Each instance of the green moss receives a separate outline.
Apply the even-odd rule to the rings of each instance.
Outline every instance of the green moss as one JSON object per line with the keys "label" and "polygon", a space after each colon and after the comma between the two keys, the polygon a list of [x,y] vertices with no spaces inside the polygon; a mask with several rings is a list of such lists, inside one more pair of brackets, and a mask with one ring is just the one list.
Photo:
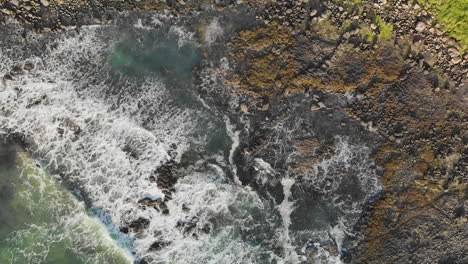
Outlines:
{"label": "green moss", "polygon": [[352,31],[356,29],[360,28],[359,22],[354,20],[348,20],[344,21],[341,27],[341,32],[344,33]]}
{"label": "green moss", "polygon": [[361,37],[362,41],[368,44],[374,44],[377,38],[377,37],[370,28],[366,27],[361,29]]}
{"label": "green moss", "polygon": [[444,29],[448,32],[449,36],[455,38],[460,42],[461,50],[462,55],[468,51],[468,0],[446,0],[442,1],[436,0],[413,0],[423,6],[430,8],[436,17],[438,22],[442,24]]}
{"label": "green moss", "polygon": [[408,58],[411,51],[411,45],[406,45],[408,46],[405,46],[403,51],[403,55],[405,59]]}
{"label": "green moss", "polygon": [[[441,24],[450,37],[452,37],[458,41],[461,47],[461,53],[462,55],[468,52],[468,0],[414,0],[412,1],[431,10],[437,20],[437,22]],[[379,39],[391,39],[393,35],[393,25],[387,24],[380,18],[376,16],[374,10],[368,10],[367,16],[372,22],[380,26],[380,30]],[[338,5],[345,7],[348,12],[349,12],[360,6],[364,3],[371,1],[355,0],[335,0],[334,2]]]}
{"label": "green moss", "polygon": [[379,26],[380,27],[380,31],[379,38],[390,39],[393,37],[393,31],[394,27],[392,24],[388,24],[381,18],[377,16],[376,18],[376,22]]}

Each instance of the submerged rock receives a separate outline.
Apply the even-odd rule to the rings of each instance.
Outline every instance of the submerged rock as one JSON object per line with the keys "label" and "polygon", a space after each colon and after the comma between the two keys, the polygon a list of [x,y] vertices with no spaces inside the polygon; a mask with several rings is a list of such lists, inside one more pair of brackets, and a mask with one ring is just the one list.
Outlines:
{"label": "submerged rock", "polygon": [[124,233],[128,233],[128,231],[133,231],[131,232],[137,233],[148,227],[150,223],[151,222],[147,219],[141,217],[137,219],[131,222],[131,223],[127,225],[129,226],[121,227],[120,231]]}
{"label": "submerged rock", "polygon": [[7,75],[4,75],[2,79],[4,83],[5,83],[9,82],[13,80],[13,77],[9,74],[5,74]]}
{"label": "submerged rock", "polygon": [[25,70],[29,71],[33,69],[34,69],[34,64],[30,63],[26,63],[23,68]]}
{"label": "submerged rock", "polygon": [[149,248],[150,251],[155,251],[160,250],[169,245],[170,245],[170,242],[162,241],[156,241],[152,243]]}
{"label": "submerged rock", "polygon": [[163,189],[170,189],[173,187],[177,180],[172,171],[176,168],[176,164],[170,162],[160,166],[156,171],[156,180],[158,188]]}

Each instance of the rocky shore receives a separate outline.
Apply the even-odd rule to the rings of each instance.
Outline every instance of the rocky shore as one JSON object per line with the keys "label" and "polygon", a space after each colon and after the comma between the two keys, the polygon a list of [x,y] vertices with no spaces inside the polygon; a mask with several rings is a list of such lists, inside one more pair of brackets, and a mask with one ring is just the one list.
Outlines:
{"label": "rocky shore", "polygon": [[[2,0],[0,4],[0,22],[16,21],[25,24],[26,31],[18,38],[27,39],[29,34],[60,30],[68,26],[113,23],[120,13],[136,12],[167,12],[180,16],[207,13],[207,21],[217,16],[221,25],[231,28],[227,35],[214,41],[217,48],[201,47],[206,54],[194,75],[204,77],[204,66],[224,55],[230,67],[220,69],[219,80],[201,85],[198,92],[204,100],[234,120],[240,130],[240,146],[233,155],[242,184],[251,186],[263,195],[278,194],[274,199],[280,203],[284,198],[281,192],[281,175],[288,175],[312,194],[328,190],[334,179],[325,179],[319,190],[306,188],[307,177],[319,162],[330,158],[335,152],[337,137],[345,137],[372,150],[372,159],[377,165],[375,169],[384,187],[383,192],[366,202],[366,209],[355,226],[355,236],[345,239],[346,254],[329,245],[333,252],[349,263],[468,263],[468,252],[463,242],[467,234],[466,210],[468,194],[468,119],[467,94],[468,56],[460,41],[448,36],[430,8],[411,1],[321,1],[315,0],[275,1],[144,1]],[[154,177],[147,179],[166,192],[165,200],[143,199],[137,202],[143,207],[169,214],[170,210],[165,203],[175,194],[178,164],[169,163],[159,168]],[[256,19],[241,25],[233,25],[236,20],[232,18],[238,9],[247,10],[248,16]],[[149,225],[148,220],[142,218],[122,228],[122,232],[135,232]],[[260,160],[272,165],[265,185],[259,177]],[[193,220],[178,223],[184,232],[193,234],[197,222]],[[155,251],[163,248],[167,240],[154,243]],[[3,73],[5,82],[16,74],[14,69],[9,73]],[[205,25],[194,26],[193,31],[203,32]],[[241,129],[240,124],[248,124],[249,129]],[[337,172],[352,175],[353,170]],[[209,227],[196,232],[209,233]],[[215,89],[221,82],[225,89]],[[307,262],[314,262],[311,254]]]}
{"label": "rocky shore", "polygon": [[[415,2],[402,0],[389,2],[385,0],[375,2],[367,1],[360,2],[346,1],[246,1],[166,1],[152,0],[138,1],[134,0],[126,1],[100,0],[91,1],[55,0],[3,0],[0,4],[0,23],[5,23],[9,18],[26,25],[34,33],[38,33],[44,30],[54,31],[59,30],[67,26],[77,26],[95,24],[108,24],[113,22],[115,14],[125,12],[151,10],[159,12],[169,12],[179,15],[189,14],[212,9],[220,11],[234,8],[238,5],[248,6],[257,16],[259,22],[265,24],[274,23],[291,30],[308,32],[307,27],[328,19],[338,29],[330,34],[337,36],[343,31],[340,37],[340,41],[353,43],[361,50],[376,49],[379,44],[379,39],[386,38],[401,50],[405,60],[414,67],[420,66],[425,74],[436,74],[442,85],[453,86],[462,84],[467,74],[468,55],[466,53],[466,47],[462,48],[459,41],[448,36],[429,8]],[[358,44],[356,39],[364,40]]]}

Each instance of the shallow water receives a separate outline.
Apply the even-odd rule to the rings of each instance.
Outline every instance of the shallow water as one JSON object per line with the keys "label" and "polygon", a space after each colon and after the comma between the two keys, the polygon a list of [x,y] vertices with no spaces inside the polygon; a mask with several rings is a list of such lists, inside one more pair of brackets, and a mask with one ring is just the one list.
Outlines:
{"label": "shallow water", "polygon": [[19,147],[13,143],[0,143],[0,178],[1,186],[0,223],[0,263],[44,263],[57,264],[68,263],[72,264],[91,263],[132,263],[132,258],[127,249],[120,248],[117,242],[109,236],[106,228],[100,220],[89,215],[84,207],[71,193],[47,173]]}

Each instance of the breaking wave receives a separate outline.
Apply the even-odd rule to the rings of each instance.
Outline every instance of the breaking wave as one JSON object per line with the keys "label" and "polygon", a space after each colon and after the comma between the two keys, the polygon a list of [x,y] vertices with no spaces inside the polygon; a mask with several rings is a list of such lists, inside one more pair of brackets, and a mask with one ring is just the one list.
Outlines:
{"label": "breaking wave", "polygon": [[[338,211],[333,224],[302,224],[298,219],[304,217],[308,219],[317,215],[297,215],[297,211],[310,209],[314,214],[318,208],[299,204],[301,197],[296,194],[297,183],[285,175],[281,181],[285,195],[284,201],[280,204],[260,196],[252,188],[239,185],[232,156],[239,143],[238,133],[227,119],[212,114],[191,90],[191,67],[180,67],[172,63],[162,65],[155,62],[162,53],[167,53],[165,59],[194,65],[197,57],[195,35],[178,26],[163,26],[160,16],[152,26],[145,26],[140,19],[130,31],[122,31],[114,26],[90,26],[53,35],[28,36],[28,42],[14,42],[12,37],[0,40],[0,73],[14,72],[0,87],[0,135],[21,135],[28,143],[30,153],[52,171],[60,174],[63,181],[83,194],[85,200],[109,226],[122,227],[141,219],[149,220],[144,229],[129,233],[132,242],[130,246],[136,260],[152,263],[297,263],[307,258],[301,250],[310,237],[318,238],[314,243],[334,237],[339,252],[343,233],[349,232],[363,204],[370,194],[380,189],[364,147],[350,145],[347,140],[337,139],[335,156],[321,162],[307,180],[307,184],[321,186],[324,180],[333,177],[333,181],[320,201]],[[181,162],[189,158],[190,164],[177,172],[179,176],[172,197],[148,178],[157,175],[156,169],[169,161]],[[141,206],[138,201],[146,197],[153,200],[169,198],[166,203],[171,213],[165,214]],[[215,20],[210,26],[207,42],[211,43],[221,30]],[[260,158],[257,162],[260,169],[272,172],[274,168]],[[351,179],[354,186],[369,189],[351,193],[345,189]],[[320,260],[328,251],[318,247],[315,259]],[[22,30],[18,25],[6,25],[9,31]],[[339,261],[335,254],[326,258]],[[351,204],[347,198],[356,195]],[[191,61],[179,61],[180,56]],[[22,235],[18,233],[14,237],[20,240]],[[75,230],[67,224],[66,229]],[[198,156],[193,152],[204,152]],[[32,226],[29,232],[35,232]]]}

